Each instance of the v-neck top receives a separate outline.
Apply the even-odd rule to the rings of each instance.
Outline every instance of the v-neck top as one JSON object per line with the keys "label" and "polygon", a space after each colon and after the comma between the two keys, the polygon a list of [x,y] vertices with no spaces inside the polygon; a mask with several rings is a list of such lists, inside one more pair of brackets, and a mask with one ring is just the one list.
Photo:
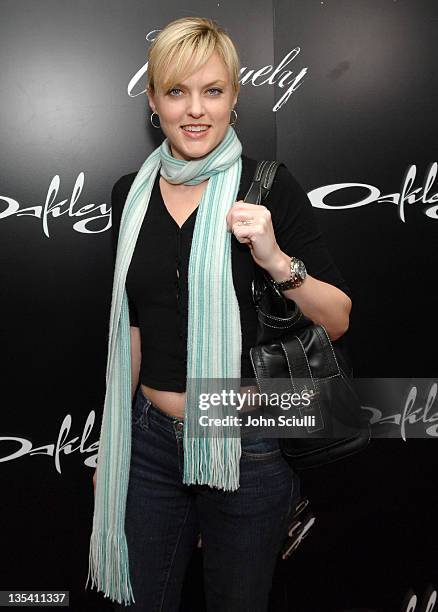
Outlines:
{"label": "v-neck top", "polygon": [[[194,209],[180,228],[164,203],[159,184],[160,173],[158,171],[153,187],[147,211],[143,220],[127,275],[126,282],[131,326],[139,327],[141,340],[140,382],[155,389],[180,392],[186,390],[188,310],[188,269],[191,245],[198,207]],[[271,190],[264,204],[270,211],[276,239],[282,251],[303,261],[310,275],[338,287],[351,297],[351,292],[327,249],[309,198],[286,166],[279,166]],[[257,317],[252,298],[251,287],[255,264],[247,244],[242,244],[231,234],[231,251],[233,282],[239,306],[242,338],[241,371],[242,386],[255,379],[248,350],[256,343]],[[113,186],[112,195],[113,255],[115,259],[121,215],[128,193],[137,172],[122,176]],[[236,201],[244,199],[253,178],[257,161],[242,154],[242,173]]]}
{"label": "v-neck top", "polygon": [[182,230],[183,226],[187,223],[191,223],[194,230],[195,221],[190,218],[196,217],[199,204],[198,201],[198,206],[194,209],[186,219],[180,227],[177,222],[171,214],[168,209],[163,199],[159,182],[159,176],[157,176],[156,180],[153,187],[158,193],[158,199],[161,205],[165,212],[168,216],[170,222],[174,224],[176,228]]}

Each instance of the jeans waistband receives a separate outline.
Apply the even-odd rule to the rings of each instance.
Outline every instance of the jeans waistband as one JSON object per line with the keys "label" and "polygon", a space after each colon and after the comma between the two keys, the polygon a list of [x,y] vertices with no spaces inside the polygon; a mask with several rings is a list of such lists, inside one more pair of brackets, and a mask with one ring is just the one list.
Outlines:
{"label": "jeans waistband", "polygon": [[141,401],[147,410],[147,414],[148,420],[151,420],[163,428],[173,433],[176,429],[182,432],[184,424],[184,420],[167,414],[163,411],[148,398],[144,394],[140,386],[137,392],[136,401]]}
{"label": "jeans waistband", "polygon": [[[139,387],[136,396],[136,402],[141,402],[147,413],[146,419],[157,425],[161,428],[169,432],[177,435],[180,439],[183,434],[184,424],[184,420],[170,415],[164,412],[147,397],[143,393],[141,387]],[[278,440],[275,438],[264,438],[261,434],[249,436],[244,435],[241,439],[242,449],[256,450],[265,452],[279,448]]]}

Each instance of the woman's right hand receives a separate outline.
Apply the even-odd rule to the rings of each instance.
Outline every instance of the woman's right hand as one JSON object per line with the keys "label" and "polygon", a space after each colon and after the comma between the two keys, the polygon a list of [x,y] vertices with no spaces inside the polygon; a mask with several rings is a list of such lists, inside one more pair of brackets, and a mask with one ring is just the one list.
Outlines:
{"label": "woman's right hand", "polygon": [[96,484],[97,472],[97,467],[96,469],[93,476],[93,481],[94,493],[95,491]]}

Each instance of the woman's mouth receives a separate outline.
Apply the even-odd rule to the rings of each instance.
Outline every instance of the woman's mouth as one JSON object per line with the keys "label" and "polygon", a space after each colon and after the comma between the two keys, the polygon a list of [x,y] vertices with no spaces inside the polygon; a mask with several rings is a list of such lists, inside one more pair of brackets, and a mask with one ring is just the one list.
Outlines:
{"label": "woman's mouth", "polygon": [[212,126],[202,126],[202,129],[196,128],[198,129],[194,128],[192,130],[186,129],[190,126],[181,126],[181,128],[185,136],[189,138],[196,139],[200,139],[204,137],[209,131],[211,127]]}

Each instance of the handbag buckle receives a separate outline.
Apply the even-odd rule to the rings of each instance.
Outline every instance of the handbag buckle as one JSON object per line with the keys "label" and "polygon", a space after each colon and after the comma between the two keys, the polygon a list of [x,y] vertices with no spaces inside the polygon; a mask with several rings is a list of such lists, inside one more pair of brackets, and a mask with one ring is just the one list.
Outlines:
{"label": "handbag buckle", "polygon": [[302,387],[302,392],[306,392],[310,397],[311,400],[315,400],[318,395],[319,395],[319,391],[313,389],[308,389],[306,385],[304,385],[303,389]]}

